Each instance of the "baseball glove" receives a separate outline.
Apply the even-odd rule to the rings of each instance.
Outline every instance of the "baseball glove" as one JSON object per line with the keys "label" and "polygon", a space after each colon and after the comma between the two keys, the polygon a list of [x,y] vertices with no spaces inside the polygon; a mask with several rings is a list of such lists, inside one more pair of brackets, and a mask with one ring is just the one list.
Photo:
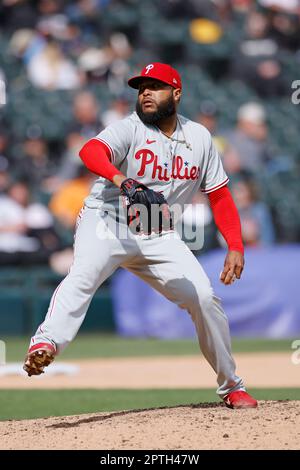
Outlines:
{"label": "baseball glove", "polygon": [[123,181],[120,188],[124,203],[127,210],[127,223],[131,231],[135,234],[144,234],[148,235],[154,232],[159,233],[166,231],[173,230],[173,224],[171,215],[168,204],[162,193],[151,190],[145,185],[131,178],[128,178]]}

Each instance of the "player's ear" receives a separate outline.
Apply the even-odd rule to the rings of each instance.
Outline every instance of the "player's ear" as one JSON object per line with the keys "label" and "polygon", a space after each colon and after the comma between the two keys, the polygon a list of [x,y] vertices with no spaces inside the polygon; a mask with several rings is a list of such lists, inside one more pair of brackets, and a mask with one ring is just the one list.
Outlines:
{"label": "player's ear", "polygon": [[179,88],[175,89],[173,91],[173,96],[176,102],[179,103],[181,96],[181,89]]}

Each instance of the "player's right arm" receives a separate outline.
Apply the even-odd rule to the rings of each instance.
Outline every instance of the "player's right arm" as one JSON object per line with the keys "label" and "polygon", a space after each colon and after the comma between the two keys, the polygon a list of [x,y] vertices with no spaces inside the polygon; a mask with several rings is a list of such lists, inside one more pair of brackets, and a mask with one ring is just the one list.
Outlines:
{"label": "player's right arm", "polygon": [[87,168],[92,172],[113,182],[116,186],[120,187],[122,182],[127,178],[111,163],[111,151],[107,144],[94,138],[88,141],[82,148],[79,153],[80,157]]}
{"label": "player's right arm", "polygon": [[117,186],[119,187],[126,177],[121,172],[118,168],[126,158],[130,148],[134,139],[134,134],[135,126],[130,116],[126,118],[115,122],[104,129],[96,136],[84,145],[79,154],[87,168],[94,173],[111,181]]}

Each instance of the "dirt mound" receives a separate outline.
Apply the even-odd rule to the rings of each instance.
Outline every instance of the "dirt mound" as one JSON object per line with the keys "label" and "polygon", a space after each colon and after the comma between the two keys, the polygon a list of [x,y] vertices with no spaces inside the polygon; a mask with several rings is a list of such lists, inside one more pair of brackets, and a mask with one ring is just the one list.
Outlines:
{"label": "dirt mound", "polygon": [[34,420],[12,421],[0,422],[1,449],[43,449],[47,448],[58,449],[100,449],[109,450],[132,449],[161,450],[176,449],[300,449],[300,401],[260,401],[258,409],[242,410],[230,410],[222,404],[207,403],[195,405],[153,409],[91,414],[85,415],[49,418]]}

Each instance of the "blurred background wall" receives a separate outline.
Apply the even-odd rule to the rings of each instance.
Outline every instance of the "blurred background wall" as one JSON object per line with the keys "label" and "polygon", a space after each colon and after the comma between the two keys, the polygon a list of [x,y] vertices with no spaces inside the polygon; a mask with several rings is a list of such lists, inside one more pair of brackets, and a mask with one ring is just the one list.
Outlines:
{"label": "blurred background wall", "polygon": [[[127,78],[148,63],[155,61],[167,62],[178,68],[183,80],[183,97],[180,113],[206,126],[212,134],[230,180],[230,186],[241,216],[243,237],[246,247],[246,267],[243,280],[226,289],[219,285],[218,278],[225,254],[223,240],[217,232],[206,199],[200,193],[193,202],[204,205],[204,247],[195,253],[211,277],[216,293],[222,297],[233,335],[282,337],[300,334],[298,284],[298,270],[300,254],[300,141],[299,137],[300,119],[300,49],[300,6],[298,0],[76,0],[2,0],[0,9],[0,334],[30,334],[43,319],[53,290],[67,271],[72,259],[73,234],[77,215],[95,177],[83,168],[77,154],[83,144],[111,122],[123,118],[134,109],[136,93],[127,87]],[[114,331],[128,336],[185,337],[195,335],[189,317],[126,272],[120,271],[101,287],[95,297],[83,326],[83,331]],[[185,224],[195,230],[193,212],[185,214]],[[146,308],[141,311],[142,300],[146,298]]]}

